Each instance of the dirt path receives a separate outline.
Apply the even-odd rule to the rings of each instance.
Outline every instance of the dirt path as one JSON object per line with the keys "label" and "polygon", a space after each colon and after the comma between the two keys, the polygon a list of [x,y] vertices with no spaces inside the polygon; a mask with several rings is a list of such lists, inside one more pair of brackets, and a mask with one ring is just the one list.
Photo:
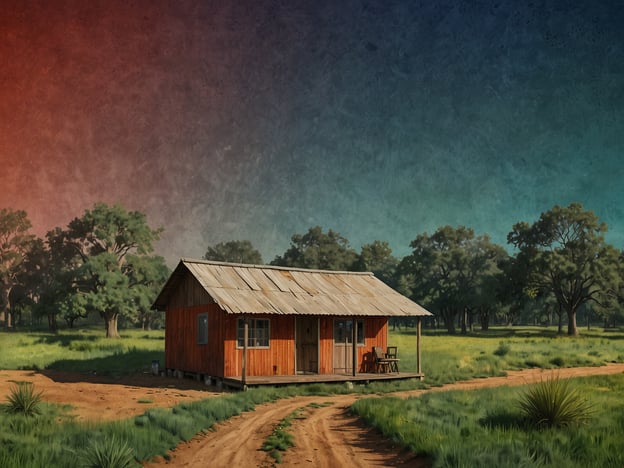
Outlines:
{"label": "dirt path", "polygon": [[4,403],[12,388],[18,382],[33,382],[35,392],[43,392],[43,401],[72,406],[70,414],[75,415],[78,420],[113,420],[127,418],[141,414],[151,407],[171,407],[181,402],[201,399],[223,394],[212,391],[199,382],[154,376],[148,374],[125,378],[121,381],[96,376],[58,372],[10,371],[0,369],[0,402]]}
{"label": "dirt path", "polygon": [[[271,467],[275,461],[259,449],[277,424],[298,409],[304,408],[302,418],[294,420],[289,430],[294,436],[296,446],[285,452],[281,466],[301,466],[320,467],[350,466],[355,468],[401,466],[419,467],[427,465],[408,451],[393,447],[385,441],[380,445],[380,435],[374,430],[363,425],[358,418],[349,414],[348,408],[356,399],[372,397],[357,395],[321,397],[297,397],[257,406],[255,411],[245,413],[217,425],[212,432],[181,444],[170,453],[170,461],[156,460],[144,466],[154,468],[166,464],[184,467],[208,466]],[[4,402],[11,388],[16,382],[25,381],[34,383],[36,391],[44,391],[44,400],[72,406],[71,414],[82,420],[110,420],[127,418],[137,415],[154,406],[169,407],[184,401],[203,399],[223,394],[194,381],[144,375],[117,381],[96,376],[64,373],[0,370],[0,402]],[[570,368],[547,371],[536,369],[509,372],[507,376],[465,381],[432,389],[393,393],[401,398],[433,391],[464,390],[507,385],[514,386],[537,382],[551,375],[570,377],[624,373],[624,364],[610,364],[602,367]]]}
{"label": "dirt path", "polygon": [[[158,460],[144,466],[155,467],[165,464],[183,467],[208,466],[267,467],[273,465],[273,460],[259,449],[264,441],[278,423],[297,409],[306,407],[312,403],[319,404],[307,408],[303,418],[295,420],[289,430],[294,436],[296,446],[285,452],[281,466],[306,466],[318,468],[345,466],[360,468],[368,467],[427,466],[424,461],[420,460],[408,451],[380,444],[380,435],[374,430],[366,427],[355,417],[349,414],[348,407],[357,399],[371,396],[347,395],[324,397],[298,397],[258,406],[255,411],[243,414],[216,426],[215,431],[207,435],[200,436],[187,443],[180,444],[171,454],[170,461]],[[624,364],[611,364],[601,367],[572,368],[547,371],[536,369],[509,372],[507,376],[465,381],[431,389],[397,393],[392,395],[403,397],[414,396],[430,391],[464,390],[507,385],[514,386],[537,382],[552,375],[567,377],[614,374],[624,372]]]}

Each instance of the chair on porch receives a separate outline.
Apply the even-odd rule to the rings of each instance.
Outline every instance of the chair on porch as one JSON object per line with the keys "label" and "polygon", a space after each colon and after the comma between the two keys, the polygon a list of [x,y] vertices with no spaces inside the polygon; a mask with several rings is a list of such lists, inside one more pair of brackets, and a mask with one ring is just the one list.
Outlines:
{"label": "chair on porch", "polygon": [[373,352],[375,367],[375,373],[379,373],[381,369],[384,372],[388,372],[390,368],[390,360],[386,359],[386,354],[381,347],[373,347]]}
{"label": "chair on porch", "polygon": [[398,347],[394,346],[388,346],[386,352],[386,358],[389,362],[389,368],[391,372],[399,372],[398,363],[399,362],[398,355]]}

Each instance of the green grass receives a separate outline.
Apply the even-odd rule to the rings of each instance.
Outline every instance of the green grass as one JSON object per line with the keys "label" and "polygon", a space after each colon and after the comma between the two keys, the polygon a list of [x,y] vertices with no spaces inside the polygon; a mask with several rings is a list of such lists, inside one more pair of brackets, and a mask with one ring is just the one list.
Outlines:
{"label": "green grass", "polygon": [[[358,392],[364,394],[414,389],[470,378],[504,374],[506,370],[537,366],[546,368],[586,365],[601,365],[609,361],[624,361],[624,333],[595,331],[578,338],[558,337],[554,328],[495,328],[487,333],[452,336],[426,330],[422,339],[424,382],[412,381],[349,386],[341,384],[316,384],[275,389],[266,387],[196,402],[182,404],[170,409],[154,408],[135,418],[109,423],[80,423],[67,416],[62,408],[42,402],[40,414],[33,417],[7,414],[0,418],[0,466],[41,467],[78,466],[78,456],[92,440],[108,441],[113,439],[128,444],[135,460],[146,460],[157,455],[163,456],[181,440],[188,440],[197,434],[210,429],[214,423],[253,409],[257,404],[297,395],[326,395]],[[515,466],[543,464],[554,467],[565,453],[559,448],[560,438],[574,461],[570,466],[579,466],[596,454],[591,443],[606,453],[596,460],[613,460],[612,466],[624,466],[614,441],[624,435],[624,416],[610,395],[622,392],[624,384],[604,378],[599,386],[592,390],[592,405],[602,408],[589,425],[579,428],[574,443],[567,441],[567,429],[530,432],[517,427],[518,418],[508,389],[451,396],[456,400],[445,401],[449,396],[427,395],[422,415],[397,408],[397,399],[385,398],[373,410],[381,418],[410,423],[395,434],[390,424],[384,433],[419,453],[429,455],[440,466]],[[150,372],[153,359],[163,362],[164,331],[122,330],[120,340],[106,340],[100,328],[44,333],[0,333],[0,369],[38,369],[43,368],[114,375]],[[398,346],[402,371],[416,371],[416,339],[414,329],[390,332],[389,344]],[[477,462],[465,454],[470,451],[484,457]],[[423,427],[419,422],[421,417],[431,417]],[[417,407],[419,399],[411,399],[409,404]],[[430,423],[433,430],[425,429]]]}
{"label": "green grass", "polygon": [[294,444],[293,436],[286,430],[292,425],[292,420],[301,417],[304,408],[299,408],[293,412],[277,424],[270,436],[266,439],[261,448],[264,451],[268,452],[273,459],[278,463],[281,463],[282,459],[282,452],[295,445]]}
{"label": "green grass", "polygon": [[[624,332],[620,331],[605,332],[599,329],[588,331],[583,329],[580,337],[557,336],[556,327],[497,327],[485,332],[476,332],[466,335],[450,336],[440,331],[424,330],[422,338],[422,369],[425,376],[425,382],[432,386],[473,378],[504,375],[507,370],[516,370],[533,367],[549,369],[561,367],[597,366],[610,362],[624,362]],[[403,329],[389,333],[389,344],[398,346],[401,370],[407,372],[416,372],[416,335],[414,329]]]}
{"label": "green grass", "polygon": [[86,329],[64,330],[54,334],[48,332],[0,333],[0,347],[8,352],[0,353],[0,369],[52,369],[87,373],[94,372],[99,374],[120,375],[150,371],[153,359],[164,363],[164,330],[146,331],[135,329],[121,330],[122,339],[106,339],[101,328],[84,328]]}
{"label": "green grass", "polygon": [[352,410],[394,442],[428,458],[434,467],[488,466],[504,467],[533,466],[556,467],[599,467],[624,466],[624,454],[621,450],[621,441],[624,436],[624,404],[621,399],[624,388],[624,374],[574,379],[574,384],[582,396],[591,402],[596,411],[582,426],[577,426],[536,430],[524,425],[524,415],[517,404],[528,388],[500,388],[471,391],[457,391],[429,393],[416,398],[401,399],[391,397],[360,399],[353,405]]}

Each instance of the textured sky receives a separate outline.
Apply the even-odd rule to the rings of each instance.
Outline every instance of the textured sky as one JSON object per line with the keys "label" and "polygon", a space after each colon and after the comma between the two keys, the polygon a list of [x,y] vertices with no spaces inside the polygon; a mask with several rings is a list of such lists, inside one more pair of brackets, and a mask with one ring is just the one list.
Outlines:
{"label": "textured sky", "polygon": [[624,248],[624,10],[621,1],[487,1],[309,0],[173,1],[151,0],[62,1],[2,0],[0,4],[0,207],[26,210],[38,235],[66,223],[100,200],[147,213],[149,224],[166,228],[157,250],[172,264],[181,256],[199,257],[216,242],[249,239],[269,261],[288,247],[290,236],[316,225],[337,230],[357,248],[376,239],[388,241],[398,257],[409,253],[409,241],[442,225],[466,225],[502,244],[515,221],[535,221],[545,209],[579,200],[609,225],[608,241]]}

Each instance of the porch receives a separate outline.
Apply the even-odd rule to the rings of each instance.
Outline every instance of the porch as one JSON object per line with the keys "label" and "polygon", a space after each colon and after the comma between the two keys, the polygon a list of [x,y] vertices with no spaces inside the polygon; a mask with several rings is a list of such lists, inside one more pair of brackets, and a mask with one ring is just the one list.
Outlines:
{"label": "porch", "polygon": [[333,374],[309,374],[287,375],[259,376],[247,376],[244,384],[242,376],[223,378],[222,382],[224,386],[240,389],[245,387],[268,386],[299,385],[317,383],[341,383],[348,382],[366,384],[376,381],[386,381],[416,379],[422,380],[425,374],[419,373],[395,372],[397,373],[379,373]]}

